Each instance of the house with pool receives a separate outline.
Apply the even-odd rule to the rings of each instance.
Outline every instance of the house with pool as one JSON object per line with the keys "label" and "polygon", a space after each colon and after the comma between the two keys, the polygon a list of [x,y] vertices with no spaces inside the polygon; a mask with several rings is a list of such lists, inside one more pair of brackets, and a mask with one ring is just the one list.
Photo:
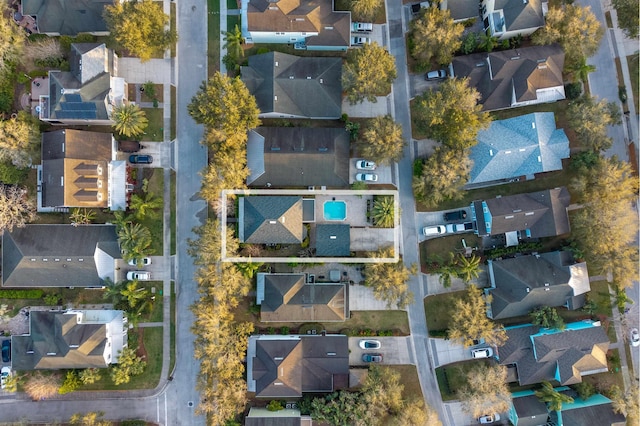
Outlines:
{"label": "house with pool", "polygon": [[[312,187],[306,190],[297,189],[287,190],[229,190],[223,192],[224,198],[234,194],[236,215],[235,222],[236,237],[240,243],[239,253],[228,252],[225,237],[222,244],[222,260],[232,262],[259,262],[282,263],[306,263],[331,262],[354,263],[397,262],[399,250],[399,218],[398,193],[394,190],[330,190]],[[371,209],[377,197],[392,197],[394,201],[394,226],[385,228],[374,226],[371,217]],[[376,257],[376,253],[385,248],[393,248],[391,257]],[[228,218],[227,211],[222,211],[222,228],[227,227]]]}

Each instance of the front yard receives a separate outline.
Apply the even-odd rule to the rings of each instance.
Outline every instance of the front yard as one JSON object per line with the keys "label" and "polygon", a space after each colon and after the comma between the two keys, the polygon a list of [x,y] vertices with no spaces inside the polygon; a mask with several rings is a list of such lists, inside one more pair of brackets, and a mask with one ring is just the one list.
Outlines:
{"label": "front yard", "polygon": [[466,374],[469,371],[479,363],[488,365],[492,362],[488,360],[476,360],[474,361],[468,361],[450,364],[445,366],[436,368],[436,376],[443,401],[457,400],[457,391],[466,384]]}

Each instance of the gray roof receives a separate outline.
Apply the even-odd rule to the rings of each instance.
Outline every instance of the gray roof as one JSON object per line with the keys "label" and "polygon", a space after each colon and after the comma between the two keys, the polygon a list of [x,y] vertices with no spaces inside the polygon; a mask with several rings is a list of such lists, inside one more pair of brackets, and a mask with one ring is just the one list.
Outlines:
{"label": "gray roof", "polygon": [[[507,259],[489,261],[488,268],[491,286],[488,290],[492,296],[491,309],[491,318],[498,319],[526,315],[536,308],[543,306],[558,307],[569,303],[571,309],[578,309],[583,305],[574,305],[576,297],[582,295],[590,290],[589,278],[586,263],[575,264],[569,252],[563,251],[558,251],[537,255],[530,255]],[[585,298],[580,298],[583,303]]]}
{"label": "gray roof", "polygon": [[503,10],[506,31],[515,31],[541,27],[545,25],[545,22],[542,9],[542,0],[529,0],[525,1],[517,0],[496,0],[494,6],[494,10]]}
{"label": "gray roof", "polygon": [[451,18],[457,21],[460,20],[464,20],[473,18],[480,19],[480,14],[478,6],[478,1],[472,0],[446,0],[441,3],[441,9],[446,2],[446,9],[450,11]]}
{"label": "gray roof", "polygon": [[540,401],[536,395],[526,395],[528,396],[515,397],[511,400],[517,417],[517,426],[544,426],[547,424],[548,412],[546,404]]}
{"label": "gray roof", "polygon": [[285,336],[281,339],[275,338],[257,338],[255,355],[252,361],[251,379],[256,381],[256,397],[271,398],[301,397],[303,392],[330,392],[348,386],[349,360],[348,337],[343,335],[320,335],[304,336]]}
{"label": "gray roof", "polygon": [[239,240],[244,243],[263,244],[292,244],[301,243],[303,238],[302,209],[302,197],[298,196],[248,196],[239,198]]}
{"label": "gray roof", "polygon": [[2,241],[2,287],[98,287],[103,285],[103,279],[107,277],[113,279],[115,260],[121,257],[115,227],[111,225],[88,225],[75,227],[70,225],[46,224],[41,225],[35,224],[4,233]]}
{"label": "gray roof", "polygon": [[[245,417],[244,422],[245,426],[301,426],[303,423],[299,409],[293,409],[287,408],[274,412],[261,407],[251,407],[247,416]],[[311,425],[310,417],[309,419],[309,425]]]}
{"label": "gray roof", "polygon": [[22,0],[22,11],[23,15],[32,15],[36,16],[38,29],[40,33],[45,33],[75,36],[80,33],[106,33],[108,30],[105,22],[103,18],[103,10],[105,6],[114,3],[110,0]]}
{"label": "gray roof", "polygon": [[[565,187],[531,193],[514,195],[491,199],[484,201],[475,201],[472,205],[475,216],[477,233],[481,236],[503,234],[509,232],[530,230],[531,238],[539,238],[566,234],[570,232],[570,227],[567,209],[570,203],[570,194]],[[483,202],[487,208],[487,212],[483,212]]]}
{"label": "gray roof", "polygon": [[598,426],[625,426],[627,423],[624,415],[614,412],[613,405],[609,399],[599,394],[596,394],[586,400],[580,399],[577,393],[572,389],[568,389],[560,392],[573,398],[575,403],[563,403],[561,414],[563,426],[583,426],[593,424],[594,419],[597,419]]}
{"label": "gray roof", "polygon": [[264,294],[264,299],[258,302],[261,306],[261,321],[268,322],[344,321],[348,311],[347,304],[346,289],[344,284],[328,283],[316,283],[306,284],[306,274],[259,274],[258,281],[258,294]]}
{"label": "gray roof", "polygon": [[122,323],[123,311],[102,311],[111,313],[106,321],[78,321],[78,313],[69,313],[32,310],[29,318],[30,324],[30,335],[12,336],[12,366],[14,370],[55,369],[92,368],[105,368],[116,359],[105,359],[111,357],[111,351],[110,347],[112,334],[122,334]]}
{"label": "gray roof", "polygon": [[299,57],[277,52],[271,52],[249,57],[248,66],[241,67],[242,80],[254,97],[262,114],[277,113],[291,116],[326,119],[333,119],[341,117],[342,87],[341,83],[342,73],[342,59],[334,57]]}
{"label": "gray roof", "polygon": [[345,188],[349,186],[349,136],[344,128],[274,127],[260,127],[249,132],[247,147],[247,164],[251,174],[247,180],[247,184],[253,187],[295,187],[324,186],[336,188]]}
{"label": "gray roof", "polygon": [[607,364],[606,355],[610,343],[605,331],[599,324],[594,325],[584,322],[567,324],[567,328],[563,331],[552,329],[544,329],[538,326],[529,325],[508,327],[506,331],[508,338],[505,344],[499,347],[497,353],[500,365],[516,364],[518,373],[518,380],[520,385],[526,385],[555,380],[564,386],[581,382],[583,374],[592,374],[607,371]]}
{"label": "gray roof", "polygon": [[479,131],[477,137],[478,143],[470,149],[470,158],[473,162],[469,183],[479,183],[530,175],[537,173],[562,170],[562,159],[570,158],[569,141],[562,129],[556,129],[554,112],[538,112],[502,120],[493,121],[488,129]]}
{"label": "gray roof", "polygon": [[542,46],[533,46],[505,51],[486,53],[479,53],[455,57],[452,63],[455,76],[459,78],[469,77],[469,87],[475,87],[481,95],[480,103],[486,111],[508,108],[518,102],[533,101],[537,100],[536,90],[563,86],[562,72],[564,64],[564,53],[558,44]]}
{"label": "gray roof", "polygon": [[335,257],[349,257],[351,252],[350,249],[350,226],[343,224],[317,224],[315,230],[315,240],[316,256]]}

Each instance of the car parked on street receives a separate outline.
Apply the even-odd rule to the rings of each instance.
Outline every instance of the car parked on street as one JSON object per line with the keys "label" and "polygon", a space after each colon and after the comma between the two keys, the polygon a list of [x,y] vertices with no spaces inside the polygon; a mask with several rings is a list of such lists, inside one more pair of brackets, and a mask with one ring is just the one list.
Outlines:
{"label": "car parked on street", "polygon": [[462,220],[466,218],[468,213],[464,210],[458,210],[456,211],[455,211],[444,213],[444,220],[450,222]]}
{"label": "car parked on street", "polygon": [[368,182],[377,182],[378,180],[378,176],[377,174],[369,173],[360,173],[356,174],[356,179],[357,181]]}
{"label": "car parked on street", "polygon": [[128,263],[128,265],[133,266],[147,266],[151,264],[151,258],[147,257],[143,257],[145,258],[140,259],[140,263],[137,263],[136,259],[131,259]]}
{"label": "car parked on street", "polygon": [[636,347],[640,346],[640,334],[637,328],[633,328],[630,333],[630,342],[631,346]]}
{"label": "car parked on street", "polygon": [[360,340],[359,343],[359,347],[363,349],[380,349],[381,345],[381,342],[377,340]]}
{"label": "car parked on street", "polygon": [[6,386],[6,382],[8,378],[9,378],[11,374],[11,370],[9,367],[5,366],[0,371],[0,388],[5,390]]}
{"label": "car parked on street", "polygon": [[373,353],[362,354],[362,361],[368,363],[372,362],[379,363],[383,361],[383,354]]}
{"label": "car parked on street", "polygon": [[153,157],[150,155],[135,155],[135,154],[129,156],[129,162],[133,164],[151,164],[153,161]]}
{"label": "car parked on street", "polygon": [[479,423],[482,424],[490,424],[498,421],[501,419],[500,415],[496,413],[496,414],[481,416],[483,417],[478,418]]}
{"label": "car parked on street", "polygon": [[127,274],[127,280],[133,280],[146,281],[151,280],[151,273],[146,271],[129,271]]}
{"label": "car parked on street", "polygon": [[441,80],[446,79],[448,75],[446,70],[442,69],[440,70],[436,70],[428,72],[425,76],[425,79],[428,81]]}
{"label": "car parked on street", "polygon": [[10,339],[7,339],[3,340],[1,345],[2,353],[2,361],[6,363],[10,362],[11,360],[11,341]]}
{"label": "car parked on street", "polygon": [[472,358],[476,359],[489,358],[493,356],[493,352],[492,348],[482,348],[480,349],[472,349],[471,352]]}
{"label": "car parked on street", "polygon": [[353,22],[352,27],[354,32],[371,32],[373,28],[373,24],[371,23],[357,22]]}
{"label": "car parked on street", "polygon": [[375,162],[366,160],[360,160],[356,161],[356,168],[359,170],[375,170],[377,166]]}
{"label": "car parked on street", "polygon": [[438,226],[434,226],[424,227],[422,231],[425,236],[429,236],[440,235],[447,233],[445,225],[436,225]]}

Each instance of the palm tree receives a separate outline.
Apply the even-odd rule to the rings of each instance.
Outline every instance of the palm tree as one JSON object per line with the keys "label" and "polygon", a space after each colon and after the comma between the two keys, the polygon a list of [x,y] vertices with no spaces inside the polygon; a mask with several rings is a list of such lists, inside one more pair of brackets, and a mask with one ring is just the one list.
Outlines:
{"label": "palm tree", "polygon": [[573,403],[574,399],[567,395],[556,391],[550,383],[545,381],[546,382],[542,382],[542,388],[534,393],[538,397],[540,401],[547,403],[549,411],[561,411],[563,403]]}
{"label": "palm tree", "polygon": [[132,195],[129,205],[130,209],[135,211],[135,216],[139,221],[147,217],[152,218],[156,218],[159,214],[157,210],[163,207],[164,204],[163,199],[147,192],[142,196],[135,194]]}
{"label": "palm tree", "polygon": [[474,255],[468,258],[462,255],[458,255],[454,263],[455,271],[456,276],[460,278],[467,284],[473,279],[478,278],[480,271],[480,263],[481,259]]}
{"label": "palm tree", "polygon": [[227,50],[232,57],[236,60],[244,56],[244,51],[242,47],[245,41],[245,40],[242,36],[241,30],[239,29],[237,23],[233,30],[226,32],[224,39],[225,43],[223,47]]}
{"label": "palm tree", "polygon": [[74,208],[71,213],[70,220],[73,226],[84,225],[90,224],[96,217],[96,213],[94,210],[85,208]]}
{"label": "palm tree", "polygon": [[573,73],[574,77],[574,81],[581,81],[586,84],[587,82],[589,72],[590,73],[596,71],[596,67],[593,65],[588,65],[586,61],[588,59],[583,55],[580,60],[574,65],[570,69]]}
{"label": "palm tree", "polygon": [[439,274],[439,282],[446,288],[450,287],[452,282],[452,277],[455,277],[456,275],[455,267],[452,264],[448,263],[442,265],[433,272]]}
{"label": "palm tree", "polygon": [[127,300],[129,307],[134,308],[141,302],[148,297],[149,290],[143,287],[138,287],[138,280],[134,280],[127,283],[125,287],[121,290],[121,294],[123,298]]}
{"label": "palm tree", "polygon": [[120,245],[123,252],[123,260],[128,261],[134,259],[138,260],[150,253],[150,247],[152,242],[152,238],[149,229],[137,223],[128,223],[118,230],[118,236]]}
{"label": "palm tree", "polygon": [[131,215],[127,215],[124,211],[116,211],[112,214],[114,214],[114,218],[113,223],[115,225],[118,232],[121,229],[128,223],[132,222],[132,217]]}
{"label": "palm tree", "polygon": [[143,111],[135,104],[127,103],[113,109],[112,119],[114,122],[114,127],[117,132],[126,137],[135,137],[142,134],[148,125],[148,121],[145,112]]}
{"label": "palm tree", "polygon": [[374,199],[371,215],[373,222],[377,227],[390,228],[394,226],[394,197],[390,196],[381,196]]}
{"label": "palm tree", "polygon": [[485,31],[487,32],[481,34],[478,43],[478,49],[488,51],[486,52],[491,52],[498,43],[498,38],[490,34],[489,30]]}
{"label": "palm tree", "polygon": [[121,292],[124,286],[124,282],[122,281],[115,283],[109,278],[105,278],[105,293],[103,294],[103,298],[110,300],[112,304],[116,305],[121,301],[122,297]]}
{"label": "palm tree", "polygon": [[264,263],[260,263],[249,262],[245,263],[239,263],[235,264],[240,273],[249,279],[252,279],[263,264]]}

